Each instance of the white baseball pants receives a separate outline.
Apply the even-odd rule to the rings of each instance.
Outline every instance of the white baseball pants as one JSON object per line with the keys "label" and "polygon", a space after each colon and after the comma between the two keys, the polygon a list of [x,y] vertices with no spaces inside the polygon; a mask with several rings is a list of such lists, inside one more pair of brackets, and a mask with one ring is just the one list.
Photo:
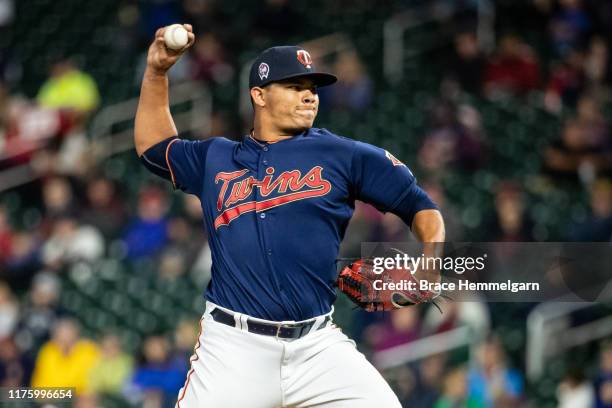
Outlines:
{"label": "white baseball pants", "polygon": [[[315,331],[326,316],[321,316],[309,334],[294,340],[287,340],[251,333],[245,330],[245,324],[233,327],[214,321],[210,313],[217,306],[207,301],[205,312],[200,322],[200,332],[184,387],[180,390],[176,408],[296,408],[315,407],[338,408],[370,408],[374,407],[401,408],[399,401],[389,386],[380,374],[355,347],[355,343],[332,324]],[[236,313],[236,321],[245,323],[248,316]],[[259,319],[254,319],[261,322],[274,323]]]}

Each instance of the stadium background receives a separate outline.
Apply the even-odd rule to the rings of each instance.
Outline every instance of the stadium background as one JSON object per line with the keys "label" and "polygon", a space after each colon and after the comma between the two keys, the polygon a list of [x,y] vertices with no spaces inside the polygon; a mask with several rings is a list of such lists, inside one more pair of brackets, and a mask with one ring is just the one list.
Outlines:
{"label": "stadium background", "polygon": [[[315,59],[340,77],[338,85],[322,91],[318,126],[384,147],[408,164],[442,209],[451,241],[610,241],[612,234],[610,106],[612,3],[603,0],[397,1],[333,1],[108,0],[93,2],[70,0],[0,0],[0,386],[77,385],[80,406],[171,406],[187,370],[203,305],[201,295],[210,274],[210,256],[200,224],[199,204],[146,173],[131,148],[131,125],[147,46],[156,28],[179,21],[193,24],[198,42],[170,72],[179,127],[186,137],[203,138],[218,134],[237,139],[248,131],[249,113],[245,106],[242,70],[259,51],[274,44],[307,43]],[[578,305],[556,304],[461,302],[444,305],[444,315],[424,306],[376,316],[355,311],[342,296],[336,304],[336,320],[386,375],[406,407],[495,406],[573,407],[612,406],[612,346],[605,341],[610,334],[612,302]],[[369,207],[359,206],[345,238],[343,254],[354,252],[362,241],[404,241],[410,232],[395,216],[378,214]]]}

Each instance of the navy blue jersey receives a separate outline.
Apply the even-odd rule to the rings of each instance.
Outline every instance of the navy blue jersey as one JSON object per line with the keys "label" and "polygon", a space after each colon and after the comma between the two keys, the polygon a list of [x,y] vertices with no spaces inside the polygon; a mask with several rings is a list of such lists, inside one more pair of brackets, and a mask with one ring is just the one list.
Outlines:
{"label": "navy blue jersey", "polygon": [[387,151],[368,144],[338,136],[324,129],[313,128],[297,136],[273,143],[260,142],[247,135],[240,143],[223,138],[214,138],[202,141],[172,140],[166,150],[166,159],[174,186],[200,198],[212,256],[212,277],[206,292],[207,299],[228,309],[269,320],[303,320],[329,312],[335,298],[336,260],[343,235],[354,210],[354,203],[357,199],[372,204],[381,210],[395,212],[401,206],[403,218],[407,223],[417,210],[436,207],[429,201],[420,199],[423,195],[409,169]]}

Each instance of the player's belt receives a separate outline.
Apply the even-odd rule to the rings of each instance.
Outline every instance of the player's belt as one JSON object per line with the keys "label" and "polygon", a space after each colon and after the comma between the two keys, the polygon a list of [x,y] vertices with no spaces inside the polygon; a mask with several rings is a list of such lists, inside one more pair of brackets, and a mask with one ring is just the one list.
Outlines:
{"label": "player's belt", "polygon": [[[249,318],[247,320],[248,331],[255,334],[271,336],[286,339],[298,339],[309,333],[316,322],[316,319],[311,320],[304,322],[291,324],[283,323],[276,324],[259,322]],[[240,328],[237,324],[233,314],[217,308],[215,308],[210,314],[216,322]],[[326,327],[331,320],[329,315],[324,318],[322,324],[316,330]]]}

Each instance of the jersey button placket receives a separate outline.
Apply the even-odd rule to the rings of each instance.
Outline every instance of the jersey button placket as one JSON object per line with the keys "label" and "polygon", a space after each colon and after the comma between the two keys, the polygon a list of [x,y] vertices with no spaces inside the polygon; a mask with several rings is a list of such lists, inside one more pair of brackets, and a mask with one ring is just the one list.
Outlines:
{"label": "jersey button placket", "polygon": [[[269,146],[263,146],[260,153],[258,171],[258,179],[261,180],[266,176],[266,170],[269,166],[268,165],[268,161],[266,157],[263,152],[269,152]],[[257,216],[260,222],[260,228],[266,250],[265,249],[267,257],[272,255],[272,250],[268,247],[269,243],[267,237],[266,230],[266,226],[262,221],[266,220],[267,214],[264,212],[259,212]],[[255,200],[259,201],[261,197],[259,191],[256,191]]]}

